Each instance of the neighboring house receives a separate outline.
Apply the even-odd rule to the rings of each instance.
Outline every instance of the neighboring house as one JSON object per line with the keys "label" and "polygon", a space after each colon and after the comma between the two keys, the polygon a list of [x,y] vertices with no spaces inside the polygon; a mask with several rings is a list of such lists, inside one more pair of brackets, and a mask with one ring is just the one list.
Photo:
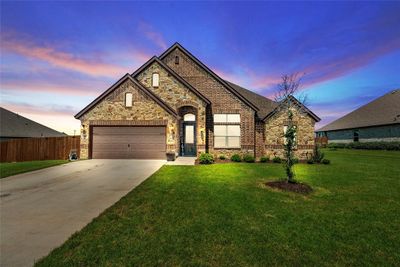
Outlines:
{"label": "neighboring house", "polygon": [[12,139],[28,138],[39,137],[60,137],[65,136],[67,134],[61,133],[43,125],[26,118],[8,110],[0,107],[0,141],[6,141]]}
{"label": "neighboring house", "polygon": [[[173,152],[181,156],[195,156],[202,152],[208,152],[215,155],[250,154],[259,157],[265,155],[274,155],[283,156],[283,133],[286,123],[286,115],[277,108],[278,104],[273,101],[225,80],[221,78],[179,44],[175,43],[159,57],[154,56],[132,74],[126,74],[74,117],[81,120],[81,158],[166,158],[166,152]],[[297,137],[298,141],[296,155],[300,158],[305,158],[312,154],[314,143],[314,124],[321,119],[299,103],[299,109],[295,110],[295,121],[298,130]]]}
{"label": "neighboring house", "polygon": [[325,126],[316,131],[318,137],[326,136],[329,143],[369,142],[374,141],[400,141],[400,90],[394,90],[357,109]]}

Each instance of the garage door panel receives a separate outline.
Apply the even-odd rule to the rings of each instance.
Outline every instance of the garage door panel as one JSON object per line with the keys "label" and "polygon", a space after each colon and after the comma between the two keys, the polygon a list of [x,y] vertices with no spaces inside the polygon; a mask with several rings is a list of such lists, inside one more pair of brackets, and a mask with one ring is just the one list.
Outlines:
{"label": "garage door panel", "polygon": [[93,133],[96,134],[100,134],[105,135],[103,134],[117,135],[134,134],[139,134],[139,135],[144,133],[147,134],[159,134],[164,135],[165,133],[165,127],[94,127],[93,129]]}
{"label": "garage door panel", "polygon": [[149,135],[145,137],[147,138],[142,138],[142,136],[129,136],[131,137],[123,136],[118,137],[107,135],[105,136],[94,136],[94,140],[95,139],[97,144],[165,144],[164,137],[164,136],[153,136]]}
{"label": "garage door panel", "polygon": [[166,155],[166,146],[165,127],[93,127],[93,133],[92,158],[104,158],[117,159],[132,158],[139,159],[137,158],[150,159],[152,158],[157,159],[165,159]]}
{"label": "garage door panel", "polygon": [[162,146],[165,144],[155,144],[151,145],[145,144],[140,144],[132,145],[128,146],[123,144],[109,144],[106,143],[102,144],[96,144],[96,151],[127,151],[125,152],[142,150],[161,151],[165,151],[165,150]]}

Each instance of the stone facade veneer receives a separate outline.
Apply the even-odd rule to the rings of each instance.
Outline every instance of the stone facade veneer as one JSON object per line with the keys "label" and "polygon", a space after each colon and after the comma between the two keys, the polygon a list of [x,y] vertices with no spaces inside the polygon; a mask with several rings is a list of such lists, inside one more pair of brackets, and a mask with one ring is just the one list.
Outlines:
{"label": "stone facade veneer", "polygon": [[[180,137],[183,133],[182,128],[182,119],[185,114],[192,113],[196,115],[196,143],[197,153],[208,152],[216,156],[223,155],[229,157],[235,154],[252,154],[258,159],[262,156],[267,156],[271,158],[275,156],[283,157],[284,153],[283,146],[284,141],[283,128],[287,123],[287,117],[283,111],[278,111],[263,122],[259,116],[256,109],[225,83],[214,76],[194,58],[177,46],[160,59],[154,58],[144,65],[128,79],[121,83],[104,98],[80,115],[81,125],[81,158],[89,158],[91,130],[92,126],[118,125],[139,126],[166,126],[166,151],[180,153]],[[240,148],[230,149],[214,148],[214,114],[222,114],[240,114]],[[312,155],[314,143],[314,127],[316,120],[308,114],[302,112],[298,109],[294,109],[294,120],[298,130],[297,135],[297,148],[294,155],[303,161]],[[125,93],[133,93],[133,107],[125,107]],[[154,87],[152,81],[154,72],[159,75],[159,85]]]}
{"label": "stone facade veneer", "polygon": [[[156,61],[140,73],[137,77],[138,81],[164,101],[166,103],[175,109],[177,113],[186,107],[192,107],[196,109],[196,135],[197,153],[205,152],[205,148],[206,114],[207,103],[206,103],[188,88],[171,75],[161,66]],[[152,87],[152,77],[153,73],[159,73],[159,87]],[[176,145],[179,147],[179,141]],[[178,132],[179,128],[177,128]]]}
{"label": "stone facade veneer", "polygon": [[[313,119],[307,114],[298,109],[292,108],[294,122],[297,127],[296,140],[297,138],[297,148],[295,151],[295,156],[301,160],[305,160],[311,156],[313,152],[314,142],[314,130],[315,120]],[[284,157],[284,151],[283,147],[284,141],[284,126],[287,125],[287,114],[283,109],[267,119],[265,126],[265,155],[271,158],[275,156]]]}
{"label": "stone facade veneer", "polygon": [[[175,117],[170,114],[144,93],[131,81],[128,80],[123,83],[92,109],[90,110],[80,118],[81,122],[81,159],[88,158],[89,154],[88,148],[89,150],[90,125],[139,125],[137,126],[160,125],[158,121],[162,121],[167,128],[167,137],[166,139],[170,149],[177,150],[176,144],[178,140],[177,129],[177,121]],[[133,107],[125,107],[125,93],[133,93]]]}

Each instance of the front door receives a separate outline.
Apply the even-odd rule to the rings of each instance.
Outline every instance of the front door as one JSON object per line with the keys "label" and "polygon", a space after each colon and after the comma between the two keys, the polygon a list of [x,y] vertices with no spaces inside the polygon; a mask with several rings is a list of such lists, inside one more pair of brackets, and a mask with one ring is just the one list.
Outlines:
{"label": "front door", "polygon": [[194,156],[196,155],[195,132],[196,127],[194,122],[184,122],[183,125],[183,131],[182,156]]}

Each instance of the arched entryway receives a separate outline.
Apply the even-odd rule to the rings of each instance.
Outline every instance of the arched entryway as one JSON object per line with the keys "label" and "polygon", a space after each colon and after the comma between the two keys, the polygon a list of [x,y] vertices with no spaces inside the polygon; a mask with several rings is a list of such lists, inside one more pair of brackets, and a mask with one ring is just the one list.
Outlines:
{"label": "arched entryway", "polygon": [[179,114],[181,118],[180,123],[180,156],[196,156],[197,132],[197,109],[191,106],[184,106],[179,109]]}

